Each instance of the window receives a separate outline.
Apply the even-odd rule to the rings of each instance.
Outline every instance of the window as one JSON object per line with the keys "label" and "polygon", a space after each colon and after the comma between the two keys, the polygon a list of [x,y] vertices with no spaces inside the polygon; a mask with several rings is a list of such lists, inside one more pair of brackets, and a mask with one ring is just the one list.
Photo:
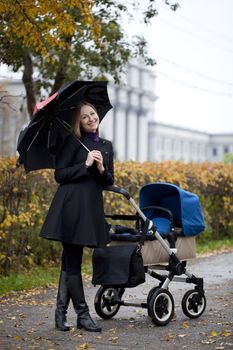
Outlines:
{"label": "window", "polygon": [[217,148],[215,147],[213,147],[212,152],[213,156],[217,156]]}
{"label": "window", "polygon": [[227,153],[229,153],[229,149],[228,146],[225,146],[224,149],[224,154]]}

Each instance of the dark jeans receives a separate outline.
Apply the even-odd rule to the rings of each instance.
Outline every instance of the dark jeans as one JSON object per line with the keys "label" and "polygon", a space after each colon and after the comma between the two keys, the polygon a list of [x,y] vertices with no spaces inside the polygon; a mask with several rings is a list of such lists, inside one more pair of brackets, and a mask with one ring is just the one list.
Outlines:
{"label": "dark jeans", "polygon": [[66,271],[67,275],[76,275],[80,273],[81,273],[81,269],[83,252],[83,246],[64,243],[62,243],[63,248],[62,259],[62,271]]}

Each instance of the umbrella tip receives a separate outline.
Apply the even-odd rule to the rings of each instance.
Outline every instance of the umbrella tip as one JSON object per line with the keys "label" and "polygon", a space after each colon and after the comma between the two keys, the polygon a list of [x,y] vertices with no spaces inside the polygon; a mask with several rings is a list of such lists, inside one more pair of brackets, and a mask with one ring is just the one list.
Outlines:
{"label": "umbrella tip", "polygon": [[20,167],[23,163],[23,162],[20,156],[19,156],[16,162],[16,167]]}

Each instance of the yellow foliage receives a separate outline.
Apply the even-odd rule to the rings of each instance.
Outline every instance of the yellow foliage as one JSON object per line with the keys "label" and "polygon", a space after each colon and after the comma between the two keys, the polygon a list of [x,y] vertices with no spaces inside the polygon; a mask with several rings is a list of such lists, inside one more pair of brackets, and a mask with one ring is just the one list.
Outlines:
{"label": "yellow foliage", "polygon": [[33,49],[44,57],[50,62],[49,49],[53,46],[57,47],[63,50],[68,48],[70,44],[66,40],[76,35],[80,32],[79,26],[84,27],[89,29],[93,36],[94,40],[98,40],[101,29],[101,24],[94,19],[93,12],[94,1],[88,0],[83,1],[71,0],[26,0],[18,2],[6,1],[0,3],[0,15],[2,23],[4,23],[4,35],[11,41],[17,38],[21,40],[24,47]]}
{"label": "yellow foliage", "polygon": [[[21,266],[29,267],[34,263],[48,264],[60,258],[60,246],[39,238],[39,233],[53,196],[58,185],[54,181],[52,170],[44,170],[25,174],[23,168],[16,167],[16,158],[12,158],[0,158],[0,257],[0,271],[6,272],[12,267],[17,268]],[[161,182],[173,183],[184,189],[199,195],[204,213],[205,221],[214,237],[219,238],[233,235],[233,165],[221,163],[206,163],[200,164],[194,163],[186,164],[179,162],[169,161],[158,163],[145,162],[141,163],[132,161],[124,162],[115,161],[115,185],[123,188],[130,193],[131,197],[137,202],[139,201],[139,194],[141,187],[148,183]],[[124,197],[113,193],[104,192],[105,212],[112,214],[135,214],[135,210]]]}

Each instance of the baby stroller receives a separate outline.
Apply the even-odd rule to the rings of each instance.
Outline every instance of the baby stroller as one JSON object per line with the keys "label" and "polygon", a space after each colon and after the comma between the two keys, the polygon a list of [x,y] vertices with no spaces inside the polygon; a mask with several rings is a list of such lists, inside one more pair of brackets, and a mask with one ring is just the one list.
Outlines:
{"label": "baby stroller", "polygon": [[[185,315],[190,318],[197,318],[202,315],[206,307],[206,299],[203,286],[203,278],[198,278],[188,271],[186,267],[187,259],[195,257],[195,236],[204,230],[204,222],[198,196],[182,189],[175,185],[167,183],[155,183],[146,185],[141,188],[139,197],[140,205],[140,209],[130,196],[128,192],[121,188],[110,186],[106,190],[123,195],[136,210],[136,215],[104,215],[113,220],[132,220],[136,222],[135,229],[129,229],[123,226],[116,226],[116,230],[111,232],[111,241],[110,245],[124,245],[139,241],[141,237],[143,224],[149,220],[149,228],[147,231],[146,238],[142,247],[143,264],[146,273],[159,281],[159,283],[149,291],[146,302],[138,304],[126,302],[122,299],[125,289],[117,286],[103,285],[98,289],[95,299],[95,309],[98,315],[104,319],[110,319],[116,314],[121,306],[134,306],[147,308],[149,317],[151,318],[153,323],[159,326],[165,326],[170,322],[174,315],[174,300],[172,295],[168,289],[169,284],[173,281],[193,284],[194,288],[186,292],[182,299],[182,309]],[[164,271],[162,275],[155,271]],[[95,269],[93,265],[93,274]]]}

